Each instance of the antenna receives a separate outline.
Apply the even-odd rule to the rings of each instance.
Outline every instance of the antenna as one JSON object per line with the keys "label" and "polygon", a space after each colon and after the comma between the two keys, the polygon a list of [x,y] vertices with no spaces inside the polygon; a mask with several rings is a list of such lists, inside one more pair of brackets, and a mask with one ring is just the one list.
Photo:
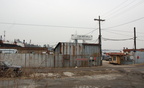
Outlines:
{"label": "antenna", "polygon": [[2,34],[0,37],[0,40],[2,40]]}
{"label": "antenna", "polygon": [[30,38],[29,44],[31,44],[31,40]]}
{"label": "antenna", "polygon": [[5,30],[4,33],[4,42],[5,40],[6,34],[5,36],[6,32]]}
{"label": "antenna", "polygon": [[75,37],[75,43],[78,43],[77,34],[77,30],[75,35],[76,39]]}

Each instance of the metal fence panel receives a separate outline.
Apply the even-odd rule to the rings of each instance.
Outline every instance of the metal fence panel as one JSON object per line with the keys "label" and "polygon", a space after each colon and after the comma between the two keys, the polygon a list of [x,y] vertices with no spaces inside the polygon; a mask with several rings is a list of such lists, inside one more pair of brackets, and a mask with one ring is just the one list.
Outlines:
{"label": "metal fence panel", "polygon": [[89,56],[79,55],[71,55],[67,56],[61,55],[60,54],[56,55],[40,54],[0,54],[0,60],[4,60],[11,63],[15,65],[19,65],[23,67],[73,67],[77,66],[82,67],[97,66],[100,65],[99,60],[98,62],[99,57],[94,57],[98,59],[94,60],[90,60]]}

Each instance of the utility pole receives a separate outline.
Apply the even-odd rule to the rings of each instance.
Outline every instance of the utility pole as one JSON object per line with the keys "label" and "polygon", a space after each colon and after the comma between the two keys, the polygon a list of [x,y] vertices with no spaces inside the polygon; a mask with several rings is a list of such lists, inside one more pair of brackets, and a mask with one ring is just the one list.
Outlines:
{"label": "utility pole", "polygon": [[100,59],[101,66],[102,64],[102,45],[101,36],[102,38],[101,31],[101,21],[106,21],[102,19],[101,20],[99,15],[99,18],[100,19],[94,19],[94,21],[99,21],[99,39],[100,51],[100,57],[101,61]]}
{"label": "utility pole", "polygon": [[134,26],[134,49],[136,52],[136,28]]}
{"label": "utility pole", "polygon": [[134,26],[134,65],[136,62],[136,28]]}

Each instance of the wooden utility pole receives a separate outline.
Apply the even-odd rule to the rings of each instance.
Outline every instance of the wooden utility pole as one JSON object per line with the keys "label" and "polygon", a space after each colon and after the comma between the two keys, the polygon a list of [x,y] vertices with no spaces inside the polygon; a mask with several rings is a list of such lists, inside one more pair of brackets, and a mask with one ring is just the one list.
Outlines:
{"label": "wooden utility pole", "polygon": [[99,39],[100,51],[100,57],[101,61],[100,59],[101,66],[102,64],[102,45],[101,36],[102,38],[101,31],[101,21],[106,21],[102,19],[101,20],[99,15],[99,18],[100,19],[94,19],[94,21],[99,21]]}
{"label": "wooden utility pole", "polygon": [[136,28],[134,26],[134,65],[136,62]]}
{"label": "wooden utility pole", "polygon": [[136,52],[136,28],[134,26],[134,49]]}

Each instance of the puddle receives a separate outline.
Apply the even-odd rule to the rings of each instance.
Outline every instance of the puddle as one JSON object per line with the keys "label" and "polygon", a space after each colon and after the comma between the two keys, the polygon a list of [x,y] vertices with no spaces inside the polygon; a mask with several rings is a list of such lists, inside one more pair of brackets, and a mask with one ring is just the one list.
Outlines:
{"label": "puddle", "polygon": [[99,87],[88,85],[77,85],[72,88],[99,88]]}
{"label": "puddle", "polygon": [[59,77],[61,75],[57,73],[33,73],[35,74],[31,74],[30,77],[34,78],[35,77]]}
{"label": "puddle", "polygon": [[85,78],[97,80],[104,79],[109,80],[113,80],[119,77],[122,77],[122,75],[118,74],[100,74],[102,75],[98,75],[88,76],[84,76]]}
{"label": "puddle", "polygon": [[63,74],[57,73],[35,73],[30,75],[31,78],[40,77],[49,77],[47,78],[52,77],[61,77],[63,75],[69,77],[75,76],[74,75],[74,73],[70,72],[63,72]]}
{"label": "puddle", "polygon": [[74,73],[70,72],[63,72],[64,75],[70,77],[74,76]]}

